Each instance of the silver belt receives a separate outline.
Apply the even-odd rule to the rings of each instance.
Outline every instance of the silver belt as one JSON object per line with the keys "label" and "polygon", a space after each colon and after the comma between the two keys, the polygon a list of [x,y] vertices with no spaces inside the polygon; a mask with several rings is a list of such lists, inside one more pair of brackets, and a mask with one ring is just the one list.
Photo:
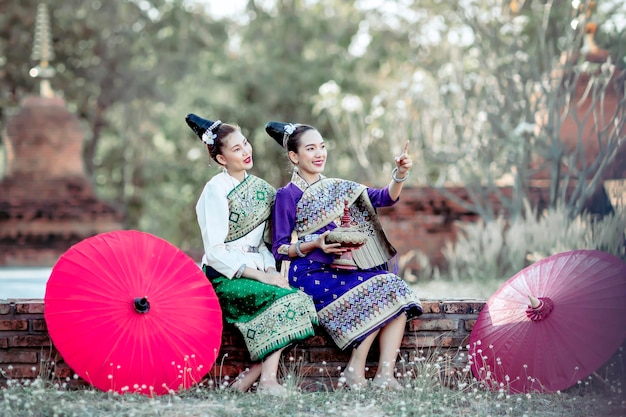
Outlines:
{"label": "silver belt", "polygon": [[228,250],[241,250],[242,252],[251,253],[259,253],[259,248],[255,246],[247,245],[236,245],[238,244],[232,245],[226,244],[227,251]]}

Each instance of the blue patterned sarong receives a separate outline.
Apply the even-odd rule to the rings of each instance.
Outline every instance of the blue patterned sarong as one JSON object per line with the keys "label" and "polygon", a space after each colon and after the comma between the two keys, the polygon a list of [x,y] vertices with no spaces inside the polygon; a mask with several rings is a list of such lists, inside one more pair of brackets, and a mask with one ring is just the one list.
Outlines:
{"label": "blue patterned sarong", "polygon": [[416,295],[401,278],[381,268],[373,268],[365,270],[345,270],[333,268],[326,264],[302,258],[292,260],[290,267],[290,284],[312,296],[319,317],[319,321],[340,349],[355,347],[370,334],[379,329],[401,314],[406,314],[409,320],[422,314],[422,306]]}

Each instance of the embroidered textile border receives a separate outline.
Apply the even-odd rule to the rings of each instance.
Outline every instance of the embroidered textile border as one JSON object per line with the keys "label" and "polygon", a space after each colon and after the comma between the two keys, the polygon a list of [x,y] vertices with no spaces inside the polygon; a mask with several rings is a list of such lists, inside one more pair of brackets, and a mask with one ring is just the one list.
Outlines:
{"label": "embroidered textile border", "polygon": [[340,349],[344,349],[392,318],[399,312],[414,307],[421,311],[421,304],[416,295],[403,280],[393,274],[388,273],[375,276],[352,289],[318,312],[320,324],[324,326]]}
{"label": "embroidered textile border", "polygon": [[[298,202],[296,206],[296,215],[295,229],[299,236],[309,234],[330,223],[343,214],[344,205],[344,201],[348,200],[350,206],[362,192],[366,190],[365,186],[351,181],[325,178],[307,188]],[[351,213],[351,217],[362,217],[363,213]]]}
{"label": "embroidered textile border", "polygon": [[245,179],[230,192],[227,197],[229,204],[229,230],[225,242],[230,242],[238,239],[249,233],[269,218],[273,205],[275,199],[276,191],[270,184],[260,178],[249,174]]}
{"label": "embroidered textile border", "polygon": [[397,252],[388,240],[382,228],[375,209],[370,201],[366,186],[351,181],[334,178],[324,178],[305,189],[301,198],[296,205],[296,217],[295,230],[299,237],[313,233],[328,224],[339,219],[343,212],[346,199],[349,204],[349,211],[352,221],[352,227],[358,228],[361,232],[366,233],[369,237],[365,245],[358,249],[353,251],[353,257],[356,264],[362,269],[372,268],[384,264],[394,256]]}
{"label": "embroidered textile border", "polygon": [[296,292],[282,297],[274,302],[270,307],[248,322],[234,323],[242,334],[247,347],[253,361],[261,359],[270,353],[288,345],[293,341],[301,340],[314,335],[313,324],[318,325],[318,316],[311,298],[302,292]]}

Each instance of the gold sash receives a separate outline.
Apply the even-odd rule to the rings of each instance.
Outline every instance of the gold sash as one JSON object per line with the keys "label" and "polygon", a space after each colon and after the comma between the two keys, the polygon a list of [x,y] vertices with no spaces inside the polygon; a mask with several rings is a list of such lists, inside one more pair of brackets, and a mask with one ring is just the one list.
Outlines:
{"label": "gold sash", "polygon": [[365,186],[351,181],[333,178],[324,178],[304,190],[302,197],[296,206],[296,214],[295,231],[299,238],[312,233],[333,222],[339,225],[339,218],[343,214],[345,202],[347,200],[352,221],[352,225],[368,235],[368,239],[365,245],[353,251],[353,259],[359,268],[366,269],[384,264],[390,260],[397,252],[386,237],[379,220],[375,209],[370,200]]}
{"label": "gold sash", "polygon": [[[249,175],[229,193],[227,197],[229,205],[229,230],[226,238],[225,243],[236,240],[244,236],[266,221],[270,216],[275,199],[276,191],[271,185],[262,179],[253,175]],[[265,240],[269,243],[270,228],[266,226],[265,235]]]}

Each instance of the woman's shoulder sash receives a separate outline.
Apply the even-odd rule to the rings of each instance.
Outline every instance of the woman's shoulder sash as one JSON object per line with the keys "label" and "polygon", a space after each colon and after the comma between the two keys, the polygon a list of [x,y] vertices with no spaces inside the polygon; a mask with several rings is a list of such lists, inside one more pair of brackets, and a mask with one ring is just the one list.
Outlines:
{"label": "woman's shoulder sash", "polygon": [[366,244],[353,252],[353,257],[358,266],[363,269],[374,267],[388,262],[397,252],[385,236],[376,211],[371,202],[365,186],[355,182],[334,178],[324,178],[306,189],[296,206],[296,216],[295,231],[299,237],[312,233],[334,221],[338,221],[344,210],[346,200],[347,201],[352,222],[352,226],[367,234],[369,238]]}
{"label": "woman's shoulder sash", "polygon": [[261,178],[249,174],[245,179],[232,190],[227,196],[229,207],[229,230],[225,242],[235,241],[249,233],[269,218],[275,199],[276,191],[271,185]]}
{"label": "woman's shoulder sash", "polygon": [[343,214],[344,206],[346,199],[351,206],[357,198],[366,190],[366,186],[350,181],[333,178],[324,178],[307,188],[298,202],[295,209],[297,213],[295,227],[295,231],[300,235],[304,235],[309,234],[327,225]]}

